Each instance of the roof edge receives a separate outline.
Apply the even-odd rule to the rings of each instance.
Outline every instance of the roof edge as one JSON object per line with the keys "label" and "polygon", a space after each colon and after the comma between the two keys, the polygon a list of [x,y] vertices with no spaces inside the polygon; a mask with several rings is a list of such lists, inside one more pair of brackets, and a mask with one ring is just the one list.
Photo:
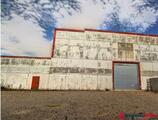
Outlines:
{"label": "roof edge", "polygon": [[85,31],[91,31],[98,32],[102,32],[115,33],[122,34],[135,35],[145,36],[158,37],[158,35],[154,34],[145,34],[141,33],[127,32],[119,32],[107,30],[103,30],[89,29],[85,29]]}
{"label": "roof edge", "polygon": [[135,35],[145,36],[158,37],[158,35],[156,34],[147,34],[141,33],[127,32],[119,32],[107,30],[103,30],[91,29],[86,29],[88,28],[82,29],[76,29],[62,28],[55,28],[55,30],[60,31],[64,31],[77,32],[83,32],[87,31],[96,32],[100,32],[113,33],[122,34]]}
{"label": "roof edge", "polygon": [[81,30],[83,29],[76,29],[64,28],[55,28],[55,32],[56,30],[61,31],[65,31],[78,32],[85,32],[85,29]]}

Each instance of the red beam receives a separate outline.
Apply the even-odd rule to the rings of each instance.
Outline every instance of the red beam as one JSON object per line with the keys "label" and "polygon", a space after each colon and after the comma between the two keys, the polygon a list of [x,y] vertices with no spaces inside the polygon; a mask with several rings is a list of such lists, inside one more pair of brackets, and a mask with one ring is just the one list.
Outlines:
{"label": "red beam", "polygon": [[107,30],[103,30],[89,29],[85,29],[85,31],[99,32],[113,33],[123,34],[134,35],[148,36],[154,37],[158,37],[158,35],[154,34],[143,34],[139,33],[127,32],[116,32]]}

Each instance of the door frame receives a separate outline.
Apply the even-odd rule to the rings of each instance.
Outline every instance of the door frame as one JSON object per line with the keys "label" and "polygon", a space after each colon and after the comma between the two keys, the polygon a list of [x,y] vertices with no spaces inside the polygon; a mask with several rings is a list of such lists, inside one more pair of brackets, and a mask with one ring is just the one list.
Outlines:
{"label": "door frame", "polygon": [[140,66],[140,62],[130,61],[112,61],[112,78],[113,86],[113,90],[115,90],[115,88],[114,81],[115,83],[114,76],[115,73],[114,72],[115,63],[120,63],[133,64],[137,64],[138,66],[138,74],[139,88],[137,89],[141,90],[141,75]]}

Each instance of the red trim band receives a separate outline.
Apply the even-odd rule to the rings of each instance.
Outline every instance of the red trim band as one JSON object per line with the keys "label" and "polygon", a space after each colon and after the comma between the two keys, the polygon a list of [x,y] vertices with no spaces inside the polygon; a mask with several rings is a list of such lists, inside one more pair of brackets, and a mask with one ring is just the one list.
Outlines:
{"label": "red trim band", "polygon": [[89,29],[85,29],[85,31],[89,31],[98,32],[104,32],[115,33],[122,34],[135,35],[148,36],[154,37],[158,37],[158,35],[154,34],[143,34],[139,33],[125,32],[116,32],[107,30],[103,30]]}
{"label": "red trim band", "polygon": [[158,37],[158,35],[154,34],[146,34],[140,33],[126,32],[116,32],[108,30],[104,30],[90,29],[86,29],[82,30],[80,29],[76,29],[62,28],[56,28],[55,30],[61,31],[65,31],[78,32],[83,32],[88,31],[97,32],[101,32],[114,33],[122,34],[135,35],[149,36],[154,37]]}
{"label": "red trim band", "polygon": [[53,41],[52,50],[51,57],[53,57],[54,56],[55,48],[56,34],[56,30],[58,29],[55,29],[54,33],[54,37]]}
{"label": "red trim band", "polygon": [[76,32],[85,32],[85,30],[75,29],[62,28],[56,28],[55,30],[61,31],[65,31]]}

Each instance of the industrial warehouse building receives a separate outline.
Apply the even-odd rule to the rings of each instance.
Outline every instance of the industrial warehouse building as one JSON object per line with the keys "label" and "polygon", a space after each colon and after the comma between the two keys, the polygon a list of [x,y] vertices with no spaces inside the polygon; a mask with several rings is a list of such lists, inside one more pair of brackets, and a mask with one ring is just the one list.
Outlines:
{"label": "industrial warehouse building", "polygon": [[61,29],[55,29],[53,48],[52,46],[52,57],[45,57],[5,56],[1,56],[1,86],[8,88],[19,89],[32,89],[55,90],[115,90],[119,89],[124,90],[146,90],[148,86],[148,79],[151,78],[158,77],[158,35],[149,35],[130,33],[125,33],[105,31],[88,29],[83,30]]}

